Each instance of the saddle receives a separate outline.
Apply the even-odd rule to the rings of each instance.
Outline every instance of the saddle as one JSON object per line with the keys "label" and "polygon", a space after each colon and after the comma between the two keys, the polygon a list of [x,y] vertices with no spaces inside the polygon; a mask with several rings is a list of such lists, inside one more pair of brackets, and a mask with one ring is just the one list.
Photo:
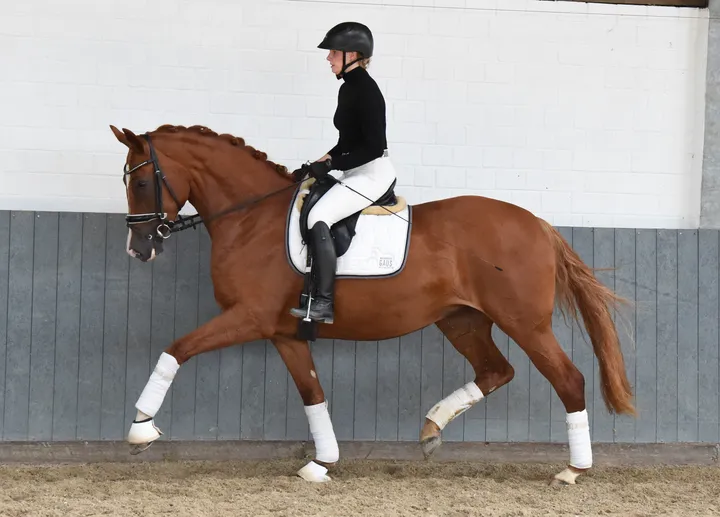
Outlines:
{"label": "saddle", "polygon": [[[334,179],[326,176],[318,180],[311,180],[305,183],[312,183],[306,196],[299,198],[302,203],[300,210],[300,218],[299,222],[301,235],[304,242],[308,242],[309,232],[307,225],[308,216],[312,208],[335,183]],[[374,213],[366,209],[358,211],[334,224],[330,229],[337,257],[344,255],[350,246],[355,233],[356,224],[361,213],[365,212]],[[399,201],[395,193],[396,180],[394,180],[386,192],[369,206],[375,207],[379,206],[386,207],[398,207]]]}

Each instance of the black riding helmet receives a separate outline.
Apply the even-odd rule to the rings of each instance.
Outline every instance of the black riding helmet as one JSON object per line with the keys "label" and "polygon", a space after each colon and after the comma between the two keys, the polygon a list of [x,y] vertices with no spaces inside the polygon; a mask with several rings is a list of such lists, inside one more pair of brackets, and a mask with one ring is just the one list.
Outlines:
{"label": "black riding helmet", "polygon": [[346,62],[346,52],[357,52],[361,54],[363,59],[370,58],[373,54],[374,42],[372,33],[366,25],[358,22],[342,22],[328,31],[325,37],[318,47],[322,49],[343,51],[343,67],[337,77],[340,80],[347,67],[355,63],[358,59],[349,63]]}

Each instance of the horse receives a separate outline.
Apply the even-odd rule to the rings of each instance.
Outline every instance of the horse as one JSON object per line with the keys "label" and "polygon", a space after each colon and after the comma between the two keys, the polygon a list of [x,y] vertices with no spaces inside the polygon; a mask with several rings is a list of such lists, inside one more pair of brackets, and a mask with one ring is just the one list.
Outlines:
{"label": "horse", "polygon": [[[338,265],[334,324],[318,324],[315,338],[378,341],[402,336],[434,324],[472,367],[476,377],[429,409],[419,434],[419,444],[427,460],[441,444],[441,432],[449,422],[513,379],[514,369],[494,343],[490,331],[495,324],[515,342],[552,386],[565,407],[570,459],[565,469],[554,475],[549,484],[571,485],[593,465],[582,374],[558,344],[550,324],[555,305],[580,324],[580,313],[598,361],[603,399],[610,413],[637,415],[616,328],[610,310],[627,301],[603,285],[553,226],[522,207],[483,196],[467,195],[400,207],[398,197],[386,196],[387,204],[375,203],[354,218],[344,241]],[[135,454],[143,451],[162,435],[153,418],[178,368],[192,357],[220,348],[263,339],[273,343],[292,377],[303,402],[315,446],[315,457],[296,474],[309,482],[329,482],[328,471],[338,464],[339,450],[307,339],[300,336],[301,321],[288,312],[297,304],[308,275],[294,246],[301,244],[301,203],[313,189],[238,136],[219,134],[204,126],[162,126],[141,135],[110,125],[116,139],[128,148],[124,170],[127,202],[127,253],[144,262],[154,260],[162,253],[162,243],[174,233],[201,223],[178,213],[188,201],[195,208],[211,239],[211,278],[220,314],[167,346],[136,405],[139,415],[131,424],[127,439]]]}

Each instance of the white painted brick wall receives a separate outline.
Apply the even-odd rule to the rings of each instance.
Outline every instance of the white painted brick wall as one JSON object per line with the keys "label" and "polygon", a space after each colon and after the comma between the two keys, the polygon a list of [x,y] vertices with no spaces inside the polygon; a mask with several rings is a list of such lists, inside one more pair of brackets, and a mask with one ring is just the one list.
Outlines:
{"label": "white painted brick wall", "polygon": [[370,70],[387,96],[389,149],[399,172],[399,191],[414,203],[466,193],[490,196],[522,205],[557,225],[635,227],[697,227],[699,210],[708,14],[705,10],[528,0],[209,0],[185,3],[174,0],[5,2],[0,9],[0,209],[125,212],[126,208],[121,178],[124,150],[108,129],[109,123],[141,132],[165,123],[202,124],[241,136],[291,169],[324,153],[338,138],[332,123],[338,85],[316,43],[333,24],[350,18],[367,23],[375,32],[377,53]]}

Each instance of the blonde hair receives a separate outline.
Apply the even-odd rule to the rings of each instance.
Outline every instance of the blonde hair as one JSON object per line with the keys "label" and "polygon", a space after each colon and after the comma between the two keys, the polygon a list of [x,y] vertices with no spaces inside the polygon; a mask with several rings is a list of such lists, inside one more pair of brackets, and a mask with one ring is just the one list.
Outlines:
{"label": "blonde hair", "polygon": [[357,51],[357,55],[359,59],[358,63],[361,68],[367,69],[369,66],[372,58],[364,58],[362,53]]}

